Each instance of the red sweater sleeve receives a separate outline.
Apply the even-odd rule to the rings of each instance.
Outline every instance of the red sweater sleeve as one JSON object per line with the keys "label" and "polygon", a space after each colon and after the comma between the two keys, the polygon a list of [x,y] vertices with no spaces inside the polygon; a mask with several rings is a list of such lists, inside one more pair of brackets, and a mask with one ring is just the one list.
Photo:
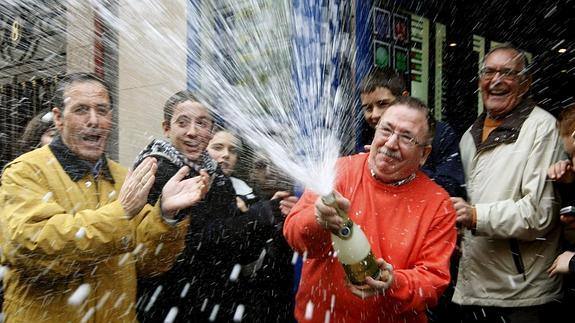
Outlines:
{"label": "red sweater sleeve", "polygon": [[309,190],[306,190],[285,220],[283,229],[285,238],[290,246],[295,250],[301,254],[308,253],[305,255],[309,258],[317,258],[327,253],[331,248],[331,240],[329,232],[324,229],[317,224],[315,216],[315,202],[318,196]]}
{"label": "red sweater sleeve", "polygon": [[418,259],[412,268],[394,270],[394,283],[388,291],[387,296],[397,300],[395,310],[399,313],[414,311],[423,312],[429,306],[434,306],[450,281],[449,262],[456,242],[455,211],[450,201],[446,199],[441,204],[437,211],[432,224],[426,234]]}

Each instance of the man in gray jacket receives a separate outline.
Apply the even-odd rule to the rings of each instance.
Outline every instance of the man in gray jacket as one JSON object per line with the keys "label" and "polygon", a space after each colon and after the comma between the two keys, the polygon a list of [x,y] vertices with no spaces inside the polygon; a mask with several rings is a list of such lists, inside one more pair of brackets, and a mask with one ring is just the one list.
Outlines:
{"label": "man in gray jacket", "polygon": [[480,72],[479,84],[485,110],[459,141],[466,182],[468,201],[456,197],[452,198],[457,214],[457,223],[463,231],[462,255],[453,301],[462,306],[463,322],[559,322],[552,317],[557,314],[556,301],[561,298],[561,281],[559,277],[549,277],[546,272],[557,256],[560,231],[552,184],[546,181],[546,170],[558,157],[560,152],[559,135],[554,117],[529,101],[527,95],[531,82],[527,69],[527,60],[524,54],[515,48],[506,46],[494,49],[487,54]]}

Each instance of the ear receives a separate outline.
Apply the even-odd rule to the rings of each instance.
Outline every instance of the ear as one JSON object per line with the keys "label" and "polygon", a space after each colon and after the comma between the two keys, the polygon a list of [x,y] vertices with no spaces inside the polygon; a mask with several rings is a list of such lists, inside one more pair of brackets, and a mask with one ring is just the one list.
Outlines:
{"label": "ear", "polygon": [[422,156],[420,160],[420,167],[422,167],[425,163],[431,152],[432,148],[432,146],[430,145],[426,145],[428,146],[425,146],[422,152]]}
{"label": "ear", "polygon": [[409,96],[409,92],[407,90],[403,90],[405,91],[402,91],[401,95],[405,97],[408,96]]}
{"label": "ear", "polygon": [[165,137],[168,138],[169,138],[170,124],[170,122],[165,120],[162,123],[163,132]]}
{"label": "ear", "polygon": [[54,124],[59,133],[62,133],[63,125],[63,111],[60,110],[60,108],[55,107],[52,109]]}

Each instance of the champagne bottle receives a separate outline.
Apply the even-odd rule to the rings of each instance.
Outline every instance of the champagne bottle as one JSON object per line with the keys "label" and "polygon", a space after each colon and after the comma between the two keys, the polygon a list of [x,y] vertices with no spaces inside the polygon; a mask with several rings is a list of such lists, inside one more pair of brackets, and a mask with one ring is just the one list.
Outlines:
{"label": "champagne bottle", "polygon": [[334,192],[322,197],[323,203],[336,209],[337,213],[344,221],[344,225],[335,233],[331,232],[333,249],[337,254],[338,259],[342,264],[345,272],[350,282],[355,285],[364,285],[367,277],[371,277],[376,280],[380,278],[381,273],[371,249],[369,242],[365,234],[358,225],[355,224],[349,217],[346,212],[342,210],[338,207]]}

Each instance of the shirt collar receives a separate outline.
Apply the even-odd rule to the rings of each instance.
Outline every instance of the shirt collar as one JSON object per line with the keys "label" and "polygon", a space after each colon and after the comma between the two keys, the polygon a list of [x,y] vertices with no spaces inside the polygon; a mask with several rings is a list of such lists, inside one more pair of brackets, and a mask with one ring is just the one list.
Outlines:
{"label": "shirt collar", "polygon": [[49,147],[58,161],[62,166],[64,170],[73,181],[77,181],[84,177],[87,174],[92,174],[96,179],[99,174],[112,183],[116,183],[113,178],[109,169],[106,156],[104,155],[94,164],[81,159],[64,144],[60,136],[56,136],[49,145]]}
{"label": "shirt collar", "polygon": [[397,187],[408,183],[412,181],[412,180],[416,178],[416,174],[415,172],[410,175],[407,177],[398,181],[389,183],[386,183],[380,180],[380,179],[372,168],[370,166],[369,170],[372,177],[383,184]]}
{"label": "shirt collar", "polygon": [[486,117],[486,112],[483,112],[475,121],[470,130],[472,136],[478,152],[487,149],[492,148],[498,145],[512,143],[516,141],[523,124],[534,108],[534,104],[525,98],[511,111],[506,115],[502,117],[503,123],[492,131],[484,142],[482,142],[482,136],[483,128]]}

